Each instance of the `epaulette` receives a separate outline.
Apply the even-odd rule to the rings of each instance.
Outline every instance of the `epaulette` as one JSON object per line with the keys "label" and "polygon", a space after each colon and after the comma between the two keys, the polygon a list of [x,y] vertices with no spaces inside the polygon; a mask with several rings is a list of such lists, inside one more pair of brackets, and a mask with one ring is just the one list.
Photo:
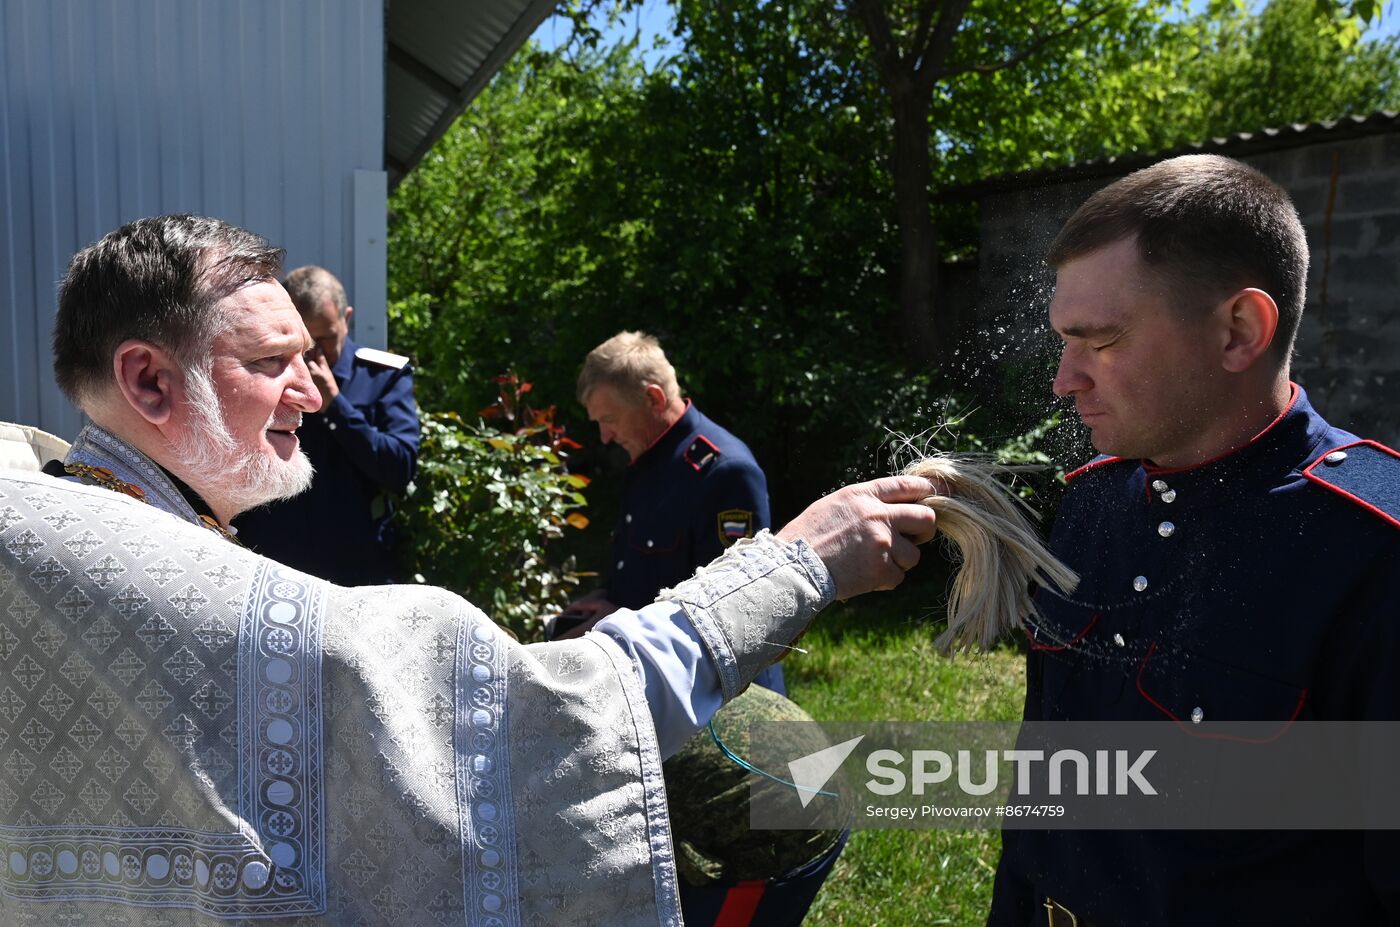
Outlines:
{"label": "epaulette", "polygon": [[1307,479],[1349,500],[1400,529],[1400,452],[1372,440],[1359,440],[1330,449],[1310,463],[1302,472]]}
{"label": "epaulette", "polygon": [[1065,477],[1067,483],[1072,481],[1087,472],[1105,465],[1121,461],[1126,458],[1106,455],[1101,455],[1067,474]]}
{"label": "epaulette", "polygon": [[376,349],[365,347],[359,347],[354,354],[355,358],[366,362],[396,369],[402,369],[411,361],[408,357]]}
{"label": "epaulette", "polygon": [[697,435],[683,455],[687,463],[698,472],[702,471],[709,465],[720,457],[722,453],[709,439],[702,435]]}

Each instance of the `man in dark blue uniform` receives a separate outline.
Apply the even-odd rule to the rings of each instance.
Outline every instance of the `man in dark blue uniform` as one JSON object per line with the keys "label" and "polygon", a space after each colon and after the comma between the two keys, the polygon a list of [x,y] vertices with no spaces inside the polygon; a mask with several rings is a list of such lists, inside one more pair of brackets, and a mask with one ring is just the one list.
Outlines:
{"label": "man in dark blue uniform", "polygon": [[[619,443],[631,458],[604,588],[572,604],[559,621],[577,620],[576,630],[619,607],[641,607],[718,556],[726,547],[771,526],[765,476],[746,445],[681,397],[675,372],[655,338],[641,333],[622,332],[595,348],[584,362],[577,393],[605,443]],[[729,927],[793,927],[800,924],[845,844],[845,833],[748,831],[748,790],[732,788],[733,776],[705,775],[705,769],[738,769],[703,730],[662,766],[674,821],[673,839],[683,858],[680,896],[685,923],[699,926],[722,923]],[[735,724],[805,715],[785,698],[755,693],[726,708],[719,717]],[[756,684],[785,696],[781,666],[775,663],[755,679]],[[730,829],[735,821],[744,823],[742,834]]]}
{"label": "man in dark blue uniform", "polygon": [[306,415],[297,435],[316,472],[311,487],[305,494],[241,515],[237,522],[239,539],[266,556],[342,585],[365,585],[392,582],[394,575],[393,496],[403,491],[414,474],[419,444],[419,425],[408,358],[359,346],[347,334],[352,311],[340,282],[325,269],[308,265],[290,273],[284,283],[316,346],[307,356],[308,367],[322,398],[321,412]]}
{"label": "man in dark blue uniform", "polygon": [[[622,511],[614,532],[604,588],[570,606],[569,613],[589,617],[605,615],[617,607],[636,608],[653,601],[661,589],[676,585],[736,541],[771,526],[765,476],[745,443],[703,415],[689,400],[682,399],[674,370],[655,338],[641,333],[623,332],[598,346],[585,360],[577,395],[599,427],[603,442],[620,444],[632,460],[625,477]],[[757,683],[786,694],[779,665],[758,676]]]}
{"label": "man in dark blue uniform", "polygon": [[[1400,558],[1400,455],[1328,425],[1289,378],[1289,360],[1304,301],[1308,254],[1302,227],[1285,192],[1250,167],[1216,156],[1189,156],[1160,163],[1104,188],[1071,217],[1049,252],[1058,279],[1049,322],[1065,343],[1053,391],[1073,400],[1101,456],[1074,473],[1052,536],[1052,550],[1083,577],[1071,601],[1040,593],[1041,616],[1028,623],[1027,721],[1175,721],[1183,737],[1202,736],[1206,721],[1271,721],[1279,738],[1295,720],[1400,720],[1400,591],[1390,575]],[[1006,831],[990,922],[998,927],[1045,925],[1377,924],[1400,919],[1400,859],[1394,837],[1385,831]]]}

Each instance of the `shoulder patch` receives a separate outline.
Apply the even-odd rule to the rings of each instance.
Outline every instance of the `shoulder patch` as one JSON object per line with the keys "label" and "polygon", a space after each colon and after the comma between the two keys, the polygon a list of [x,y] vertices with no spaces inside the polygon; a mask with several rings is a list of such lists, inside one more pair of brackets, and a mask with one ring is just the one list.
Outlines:
{"label": "shoulder patch", "polygon": [[702,435],[697,435],[683,455],[687,463],[698,472],[701,472],[721,456],[721,452],[714,443]]}
{"label": "shoulder patch", "polygon": [[1117,462],[1123,461],[1125,458],[1115,456],[1101,455],[1067,474],[1065,478],[1067,483],[1072,481],[1085,473],[1105,465]]}
{"label": "shoulder patch", "polygon": [[1372,440],[1361,440],[1333,448],[1320,456],[1303,470],[1303,475],[1309,480],[1340,495],[1400,529],[1400,452]]}
{"label": "shoulder patch", "polygon": [[363,347],[356,349],[355,358],[376,365],[398,369],[404,368],[410,361],[408,357],[372,348]]}
{"label": "shoulder patch", "polygon": [[719,512],[717,516],[717,527],[720,541],[723,546],[727,547],[744,538],[752,537],[754,532],[754,511],[738,509],[730,509]]}

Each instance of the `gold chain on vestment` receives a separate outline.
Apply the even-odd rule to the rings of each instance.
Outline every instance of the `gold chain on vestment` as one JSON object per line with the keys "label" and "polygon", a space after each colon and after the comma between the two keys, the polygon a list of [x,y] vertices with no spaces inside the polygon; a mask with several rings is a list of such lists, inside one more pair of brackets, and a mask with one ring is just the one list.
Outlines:
{"label": "gold chain on vestment", "polygon": [[[63,466],[66,473],[115,492],[121,493],[143,502],[148,502],[144,490],[137,486],[119,479],[107,468],[81,463],[68,463]],[[206,528],[217,533],[228,541],[239,546],[244,546],[235,536],[209,515],[198,514],[199,521]]]}

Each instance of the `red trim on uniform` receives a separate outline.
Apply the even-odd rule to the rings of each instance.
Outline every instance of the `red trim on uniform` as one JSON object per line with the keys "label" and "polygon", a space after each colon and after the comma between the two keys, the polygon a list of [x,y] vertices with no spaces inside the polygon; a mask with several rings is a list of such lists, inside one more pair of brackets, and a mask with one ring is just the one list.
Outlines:
{"label": "red trim on uniform", "polygon": [[714,927],[749,927],[767,886],[766,880],[750,880],[740,882],[728,890],[722,907],[714,922]]}
{"label": "red trim on uniform", "polygon": [[1067,484],[1082,474],[1098,467],[1123,460],[1124,458],[1111,456],[1100,459],[1092,460],[1067,474],[1065,478]]}
{"label": "red trim on uniform", "polygon": [[1028,638],[1030,648],[1037,651],[1058,652],[1066,650],[1083,640],[1100,619],[1100,614],[1096,612],[1089,623],[1071,640],[1063,644],[1051,645],[1041,645],[1024,625],[1022,627]]}
{"label": "red trim on uniform", "polygon": [[1290,380],[1291,393],[1289,401],[1282,412],[1265,428],[1244,444],[1202,462],[1186,466],[1167,468],[1157,467],[1144,460],[1142,464],[1147,474],[1158,475],[1186,472],[1213,464],[1242,451],[1260,440],[1282,421],[1293,408],[1301,394],[1300,386]]}
{"label": "red trim on uniform", "polygon": [[1254,744],[1266,744],[1275,741],[1285,733],[1299,716],[1307,697],[1308,689],[1302,689],[1292,714],[1278,731],[1268,738],[1252,738],[1226,734],[1198,731],[1195,725],[1184,722],[1165,706],[1150,695],[1143,687],[1142,676],[1157,647],[1157,642],[1153,641],[1139,667],[1136,679],[1136,687],[1140,695],[1170,719],[1188,735],[1204,739],[1225,740]]}
{"label": "red trim on uniform", "polygon": [[682,456],[690,466],[698,472],[701,470],[702,464],[697,463],[690,458],[690,453],[694,448],[696,444],[702,442],[707,445],[716,457],[722,456],[721,450],[703,435],[697,435],[695,439]]}
{"label": "red trim on uniform", "polygon": [[1324,462],[1326,456],[1338,451],[1363,445],[1373,447],[1400,459],[1400,452],[1372,440],[1359,440],[1330,449],[1322,454],[1302,471],[1305,478],[1347,499],[1378,516],[1394,526],[1400,529],[1400,520],[1350,492],[1330,482],[1312,471]]}

